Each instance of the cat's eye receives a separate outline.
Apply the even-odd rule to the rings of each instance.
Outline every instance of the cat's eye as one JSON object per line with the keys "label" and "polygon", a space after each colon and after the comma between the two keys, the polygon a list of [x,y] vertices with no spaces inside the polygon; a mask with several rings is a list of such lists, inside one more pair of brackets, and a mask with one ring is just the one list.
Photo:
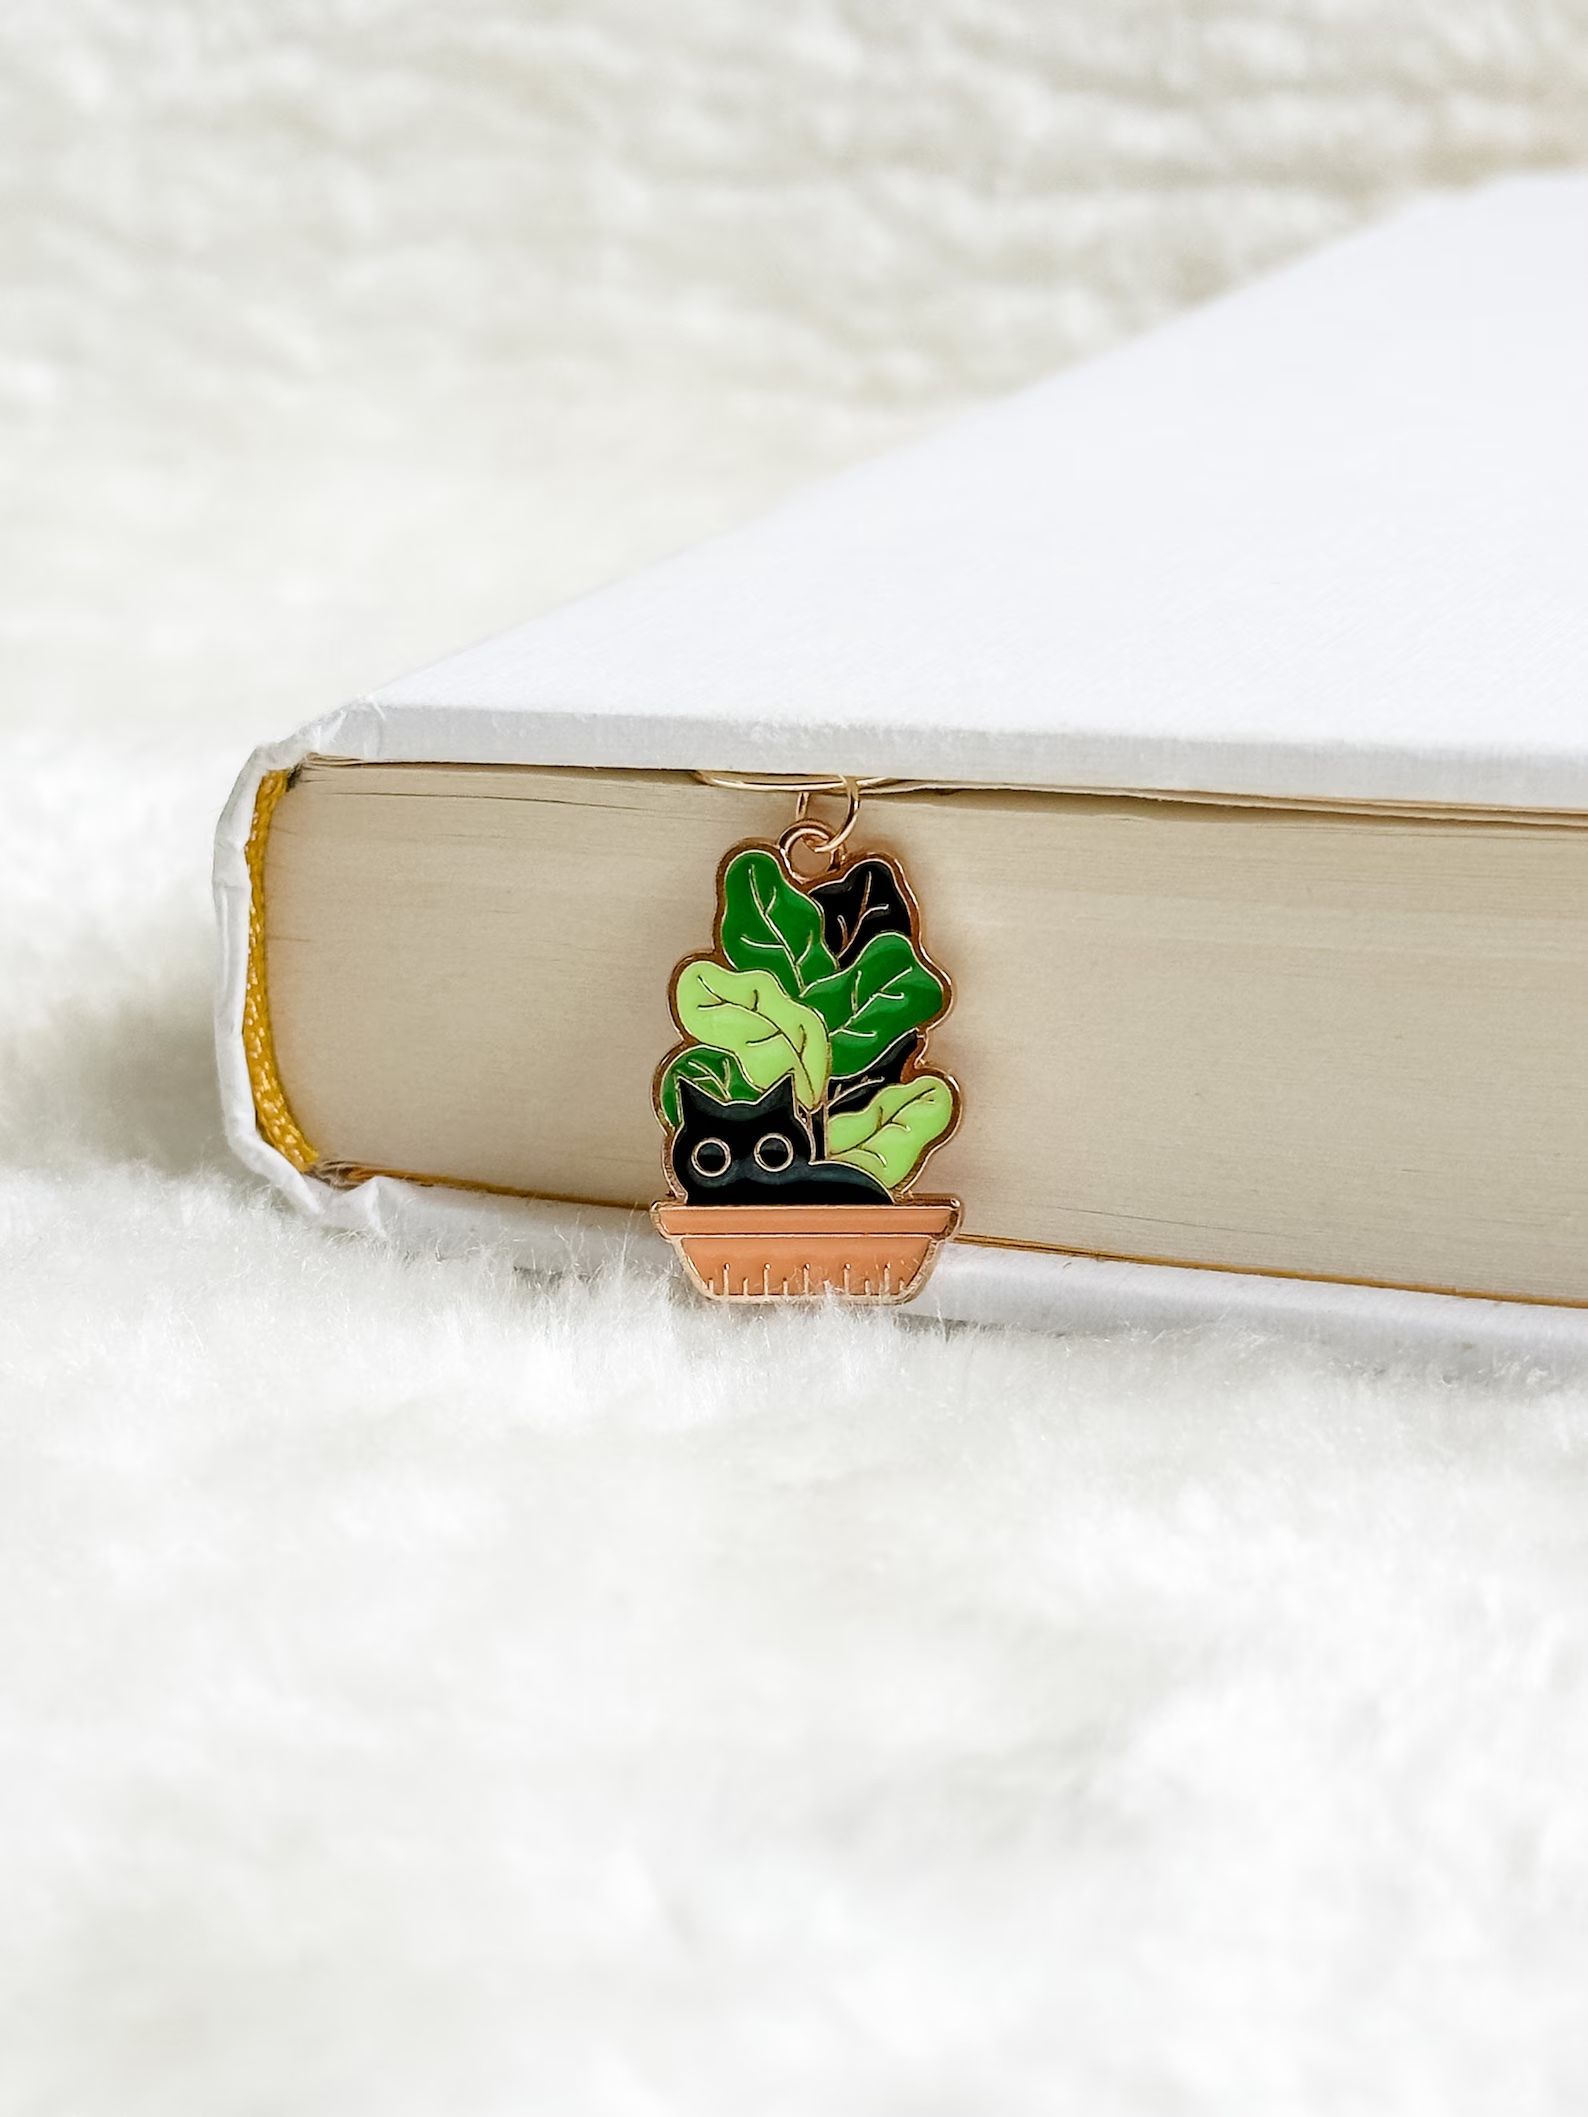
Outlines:
{"label": "cat's eye", "polygon": [[704,1179],[720,1178],[730,1166],[731,1154],[726,1142],[714,1135],[701,1140],[693,1147],[690,1157],[691,1164],[697,1174]]}
{"label": "cat's eye", "polygon": [[754,1158],[759,1167],[768,1173],[778,1173],[788,1168],[794,1159],[793,1145],[784,1133],[776,1132],[762,1135],[754,1147]]}

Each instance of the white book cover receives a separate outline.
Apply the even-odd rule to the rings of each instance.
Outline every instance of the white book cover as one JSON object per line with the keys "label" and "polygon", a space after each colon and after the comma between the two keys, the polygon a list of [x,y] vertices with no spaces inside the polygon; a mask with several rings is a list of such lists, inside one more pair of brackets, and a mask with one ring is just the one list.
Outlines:
{"label": "white book cover", "polygon": [[[246,848],[260,778],[315,753],[370,759],[888,775],[955,783],[1588,812],[1588,177],[1522,177],[1412,210],[1099,360],[974,414],[927,440],[805,491],[763,519],[354,701],[254,754],[220,823],[214,871],[224,950],[216,1029],[228,1129],[240,1155],[322,1219],[425,1239],[491,1239],[539,1263],[595,1239],[655,1240],[624,1217],[422,1191],[384,1177],[343,1193],[302,1176],[258,1135],[243,1045],[250,888]],[[1380,1316],[1457,1337],[1478,1325],[1536,1339],[1548,1312],[1427,1295],[1378,1296],[1193,1272],[949,1247],[927,1300],[943,1314],[1052,1320],[1101,1299],[1156,1321],[1214,1306],[1277,1311],[1375,1298]]]}

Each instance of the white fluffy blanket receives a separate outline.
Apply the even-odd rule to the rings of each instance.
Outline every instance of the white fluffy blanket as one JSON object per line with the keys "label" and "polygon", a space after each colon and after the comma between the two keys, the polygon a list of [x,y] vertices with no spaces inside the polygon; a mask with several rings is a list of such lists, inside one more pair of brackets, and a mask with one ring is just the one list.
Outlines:
{"label": "white fluffy blanket", "polygon": [[1588,147],[1588,5],[1084,4],[505,5],[54,0],[0,24],[4,701],[0,814],[0,2084],[3,2117],[604,2117],[646,2113],[1566,2113],[1588,2096],[1588,1386],[1555,1370],[1460,1378],[1269,1340],[958,1335],[873,1317],[717,1317],[642,1284],[550,1285],[315,1234],[227,1164],[209,1085],[207,835],[242,752],[354,688],[725,520],[791,482],[1139,326],[1410,191]]}

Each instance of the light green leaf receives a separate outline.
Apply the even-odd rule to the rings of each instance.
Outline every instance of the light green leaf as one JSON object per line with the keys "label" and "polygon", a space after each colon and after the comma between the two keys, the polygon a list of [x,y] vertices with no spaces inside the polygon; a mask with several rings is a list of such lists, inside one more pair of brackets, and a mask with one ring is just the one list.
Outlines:
{"label": "light green leaf", "polygon": [[678,1080],[687,1079],[722,1102],[756,1100],[758,1093],[731,1052],[691,1043],[672,1054],[664,1065],[656,1093],[657,1104],[667,1125],[676,1129],[680,1121]]}
{"label": "light green leaf", "polygon": [[908,936],[895,932],[874,936],[851,966],[807,988],[806,1002],[820,1014],[831,1036],[833,1076],[843,1078],[866,1068],[902,1035],[929,1022],[942,1012],[947,997],[940,981],[920,960]]}
{"label": "light green leaf", "polygon": [[773,851],[753,847],[733,857],[722,876],[718,945],[731,966],[740,971],[770,969],[790,998],[803,1001],[808,986],[835,973],[836,963],[823,938],[823,919],[820,907],[794,883]]}
{"label": "light green leaf", "polygon": [[935,1075],[923,1075],[882,1088],[861,1111],[831,1115],[827,1125],[827,1155],[875,1177],[892,1191],[908,1181],[929,1147],[949,1129],[955,1112],[954,1092],[947,1080]]}
{"label": "light green leaf", "polygon": [[830,1045],[821,1016],[791,998],[771,970],[738,971],[725,968],[709,957],[686,964],[675,984],[674,1009],[681,1028],[701,1042],[733,1054],[756,1089],[763,1091],[792,1074],[795,1098],[808,1110],[820,1106],[830,1071]]}

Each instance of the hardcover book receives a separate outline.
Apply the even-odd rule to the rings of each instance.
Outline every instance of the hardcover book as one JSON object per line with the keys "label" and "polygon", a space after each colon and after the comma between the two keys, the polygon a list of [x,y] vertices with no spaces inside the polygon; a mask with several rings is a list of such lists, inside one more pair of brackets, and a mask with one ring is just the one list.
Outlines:
{"label": "hardcover book", "polygon": [[780,832],[793,808],[778,780],[863,782],[864,840],[908,867],[957,990],[933,1050],[970,1092],[932,1175],[964,1203],[930,1298],[944,1314],[1056,1318],[1109,1303],[1144,1316],[1341,1302],[1350,1282],[1400,1289],[1397,1328],[1551,1330],[1588,1297],[1588,630],[1581,599],[1588,545],[1586,182],[1533,177],[1415,210],[1114,354],[801,495],[762,521],[374,693],[255,753],[220,824],[215,870],[225,955],[216,1029],[229,1132],[241,1156],[322,1219],[425,1239],[499,1241],[530,1262],[661,1243],[636,1215],[662,1188],[650,1079],[669,1042],[667,972],[698,940],[703,894],[729,846]]}

